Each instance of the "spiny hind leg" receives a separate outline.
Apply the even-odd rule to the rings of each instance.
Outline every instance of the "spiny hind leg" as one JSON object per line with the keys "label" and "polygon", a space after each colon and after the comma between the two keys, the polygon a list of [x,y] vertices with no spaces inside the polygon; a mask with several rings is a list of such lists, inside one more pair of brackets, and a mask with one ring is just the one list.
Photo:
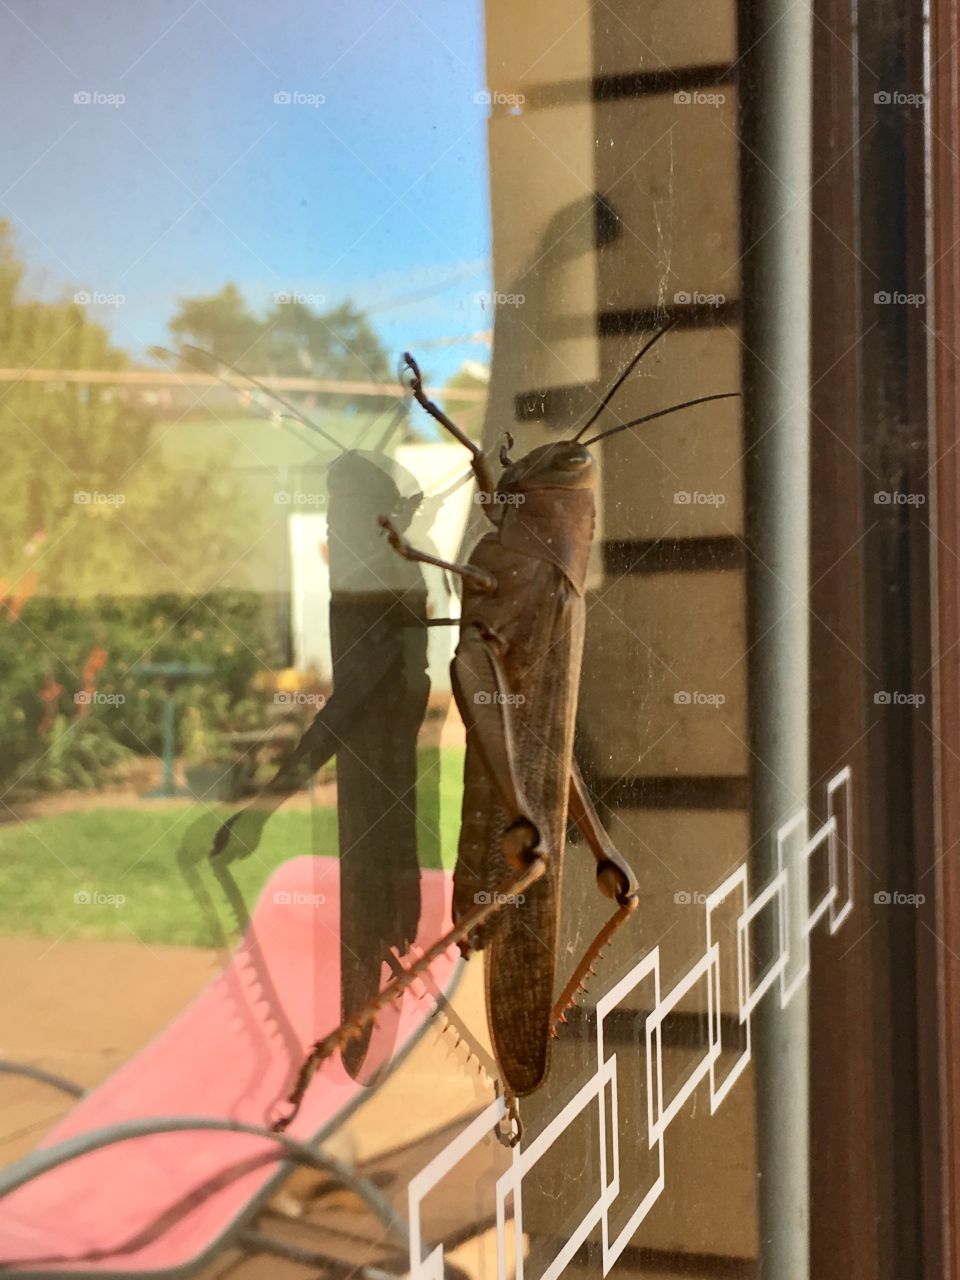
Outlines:
{"label": "spiny hind leg", "polygon": [[478,904],[401,974],[392,979],[361,1012],[313,1045],[302,1066],[287,1101],[290,1110],[271,1126],[278,1132],[284,1132],[297,1115],[311,1080],[321,1065],[347,1042],[359,1036],[365,1027],[376,1020],[379,1011],[392,1001],[397,999],[451,947],[464,941],[491,916],[501,909],[512,896],[524,893],[545,873],[546,865],[542,858],[535,857],[529,865],[509,876],[487,902]]}
{"label": "spiny hind leg", "polygon": [[599,819],[576,762],[571,762],[569,801],[569,814],[582,834],[596,861],[598,887],[604,895],[617,902],[617,910],[598,933],[576,967],[553,1008],[551,1034],[556,1035],[557,1024],[565,1020],[565,1013],[574,1003],[579,992],[585,989],[586,979],[595,972],[593,967],[614,935],[636,909],[638,904],[638,884],[630,866],[613,844]]}
{"label": "spiny hind leg", "polygon": [[[474,1063],[477,1071],[491,1083],[497,1096],[504,1098],[504,1114],[494,1129],[497,1140],[507,1147],[516,1146],[522,1138],[523,1127],[517,1098],[501,1078],[497,1062],[477,1039],[443,993],[427,973],[422,980],[427,994],[434,1004],[442,1035],[453,1034],[456,1048],[465,1048],[468,1061]],[[402,976],[405,971],[396,956],[390,953],[386,961],[396,976]]]}

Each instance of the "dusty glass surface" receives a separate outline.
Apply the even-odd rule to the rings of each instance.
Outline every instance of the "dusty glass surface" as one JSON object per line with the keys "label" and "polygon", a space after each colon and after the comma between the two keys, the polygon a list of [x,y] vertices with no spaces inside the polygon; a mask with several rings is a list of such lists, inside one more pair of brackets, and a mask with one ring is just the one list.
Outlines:
{"label": "dusty glass surface", "polygon": [[[745,411],[743,368],[783,360],[805,392],[806,325],[790,358],[744,336],[744,277],[766,191],[743,171],[743,139],[771,154],[734,70],[744,43],[733,4],[525,4],[210,2],[73,6],[54,0],[34,11],[2,12],[7,120],[29,100],[29,119],[6,135],[0,238],[0,597],[0,965],[17,978],[4,997],[4,1055],[93,1091],[77,1104],[38,1078],[4,1078],[2,1153],[9,1166],[34,1148],[151,1117],[201,1117],[221,1128],[131,1138],[0,1196],[0,1258],[127,1275],[183,1267],[234,1274],[471,1276],[754,1276],[769,1259],[802,1257],[808,1234],[807,996],[811,939],[836,963],[854,901],[854,774],[841,748],[808,777],[806,614],[781,625],[777,591],[806,596],[806,438],[773,429],[796,406],[760,375]],[[479,446],[492,469],[580,433],[586,439],[688,401],[695,404],[590,444],[595,488],[520,472],[495,496],[479,488],[470,461]],[[489,535],[498,606],[457,571]],[[567,824],[568,773],[575,756],[599,819]],[[609,881],[630,915],[597,890],[591,835],[608,878],[611,840],[636,877]],[[450,931],[456,866],[456,917],[481,927],[485,953],[463,961]],[[802,260],[789,289],[808,289],[793,201],[778,252]],[[268,1132],[278,1122],[305,1144],[294,1172]],[[777,290],[754,275],[753,325],[776,310]],[[561,993],[586,956],[593,970],[571,1005]],[[405,352],[413,354],[438,413],[424,411]],[[382,521],[428,561],[399,556]],[[458,709],[449,665],[461,641]],[[606,401],[638,350],[660,337]]]}

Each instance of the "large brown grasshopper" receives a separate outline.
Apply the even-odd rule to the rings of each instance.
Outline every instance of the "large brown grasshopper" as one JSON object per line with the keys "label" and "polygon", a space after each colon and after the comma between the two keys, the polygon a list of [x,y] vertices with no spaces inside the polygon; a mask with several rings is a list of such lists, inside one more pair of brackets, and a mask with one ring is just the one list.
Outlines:
{"label": "large brown grasshopper", "polygon": [[[453,927],[410,966],[388,983],[361,1013],[313,1045],[288,1100],[292,1110],[274,1126],[282,1130],[290,1123],[319,1064],[362,1032],[386,1003],[397,998],[450,946],[457,944],[464,955],[486,950],[486,1001],[493,1045],[514,1127],[512,1143],[521,1136],[516,1099],[535,1091],[547,1074],[551,1039],[604,947],[637,906],[637,880],[600,823],[572,754],[585,626],[585,578],[594,529],[597,468],[588,447],[605,437],[680,410],[737,393],[699,397],[620,424],[580,442],[639,360],[672,325],[665,326],[641,348],[600,402],[596,411],[572,438],[539,447],[514,462],[501,447],[502,474],[495,483],[487,455],[424,393],[420,371],[411,355],[404,356],[413,395],[424,410],[469,451],[482,505],[493,526],[463,565],[445,562],[412,547],[384,515],[379,520],[395,550],[407,559],[441,567],[463,579],[460,640],[451,666],[453,692],[467,731],[461,830],[454,878]],[[561,875],[568,817],[576,824],[595,859],[598,888],[616,904],[614,913],[587,949],[558,998],[554,999]]]}

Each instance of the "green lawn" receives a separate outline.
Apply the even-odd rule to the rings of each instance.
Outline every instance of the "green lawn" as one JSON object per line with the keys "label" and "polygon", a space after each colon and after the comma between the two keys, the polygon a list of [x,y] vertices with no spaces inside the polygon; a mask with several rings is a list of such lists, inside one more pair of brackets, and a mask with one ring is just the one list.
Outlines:
{"label": "green lawn", "polygon": [[[223,940],[204,905],[204,890],[222,930],[231,930],[233,918],[221,886],[209,870],[207,855],[215,830],[236,806],[155,808],[145,799],[140,807],[104,808],[0,825],[0,933],[80,939],[106,939],[213,946]],[[271,816],[254,855],[232,864],[231,872],[249,910],[254,906],[261,887],[274,868],[291,857],[307,853],[337,855],[337,816],[333,808],[316,808],[312,811],[278,811]],[[452,747],[442,753],[441,787],[420,804],[425,827],[421,865],[453,865],[456,854],[463,751]],[[421,769],[436,762],[437,752],[421,752]]]}

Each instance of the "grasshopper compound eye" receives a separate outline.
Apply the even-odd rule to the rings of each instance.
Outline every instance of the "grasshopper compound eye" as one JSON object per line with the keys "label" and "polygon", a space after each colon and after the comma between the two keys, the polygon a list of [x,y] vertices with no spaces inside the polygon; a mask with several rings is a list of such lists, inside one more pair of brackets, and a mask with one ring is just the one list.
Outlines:
{"label": "grasshopper compound eye", "polygon": [[562,469],[574,471],[582,469],[590,464],[592,460],[588,451],[584,448],[571,453],[564,456],[559,460],[558,464]]}

